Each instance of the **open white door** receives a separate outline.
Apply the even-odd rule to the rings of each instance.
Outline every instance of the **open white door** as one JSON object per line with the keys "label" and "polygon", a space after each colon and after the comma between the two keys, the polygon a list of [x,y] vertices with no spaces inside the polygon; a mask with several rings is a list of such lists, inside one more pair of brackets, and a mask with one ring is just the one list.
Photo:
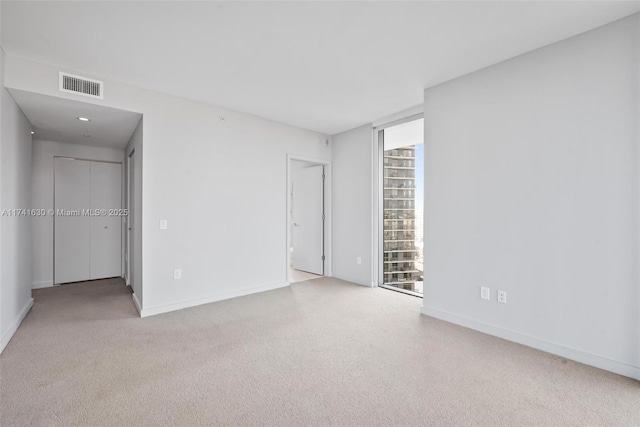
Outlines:
{"label": "open white door", "polygon": [[324,275],[324,254],[323,241],[324,229],[323,225],[324,207],[324,183],[323,179],[324,171],[324,166],[314,166],[297,171],[293,177],[293,189],[292,212],[293,232],[292,239],[293,253],[292,260],[294,269],[308,272],[320,275]]}

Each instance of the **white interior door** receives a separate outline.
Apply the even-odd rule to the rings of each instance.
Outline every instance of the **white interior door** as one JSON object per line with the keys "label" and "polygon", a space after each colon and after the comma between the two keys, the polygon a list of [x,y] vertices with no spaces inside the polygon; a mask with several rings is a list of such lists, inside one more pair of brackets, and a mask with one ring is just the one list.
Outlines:
{"label": "white interior door", "polygon": [[91,246],[90,250],[91,258],[91,279],[95,279],[121,276],[121,262],[122,240],[121,218],[117,212],[121,207],[121,164],[97,162],[91,162],[91,169],[91,209],[94,213],[102,210],[103,214],[91,216]]}
{"label": "white interior door", "polygon": [[121,276],[122,233],[121,226],[121,218],[116,211],[121,208],[121,164],[57,158],[55,160],[54,207],[56,211],[54,231],[54,283],[59,284],[103,278]]}
{"label": "white interior door", "polygon": [[292,241],[293,250],[292,261],[294,269],[305,271],[320,275],[324,275],[323,248],[323,231],[324,199],[323,166],[314,166],[296,171],[292,178],[293,188],[292,213],[293,230]]}
{"label": "white interior door", "polygon": [[126,248],[127,254],[126,261],[127,283],[133,287],[134,279],[134,250],[133,252],[134,244],[133,240],[134,238],[133,228],[134,224],[134,206],[135,164],[135,150],[131,152],[128,158],[127,167],[127,201],[128,215],[126,218],[127,232],[126,230],[127,240],[127,244]]}
{"label": "white interior door", "polygon": [[85,280],[89,279],[91,262],[90,251],[91,220],[89,216],[84,216],[76,213],[89,208],[91,200],[90,169],[90,162],[59,158],[55,158],[54,188],[54,207],[56,214],[54,221],[54,283],[58,284]]}

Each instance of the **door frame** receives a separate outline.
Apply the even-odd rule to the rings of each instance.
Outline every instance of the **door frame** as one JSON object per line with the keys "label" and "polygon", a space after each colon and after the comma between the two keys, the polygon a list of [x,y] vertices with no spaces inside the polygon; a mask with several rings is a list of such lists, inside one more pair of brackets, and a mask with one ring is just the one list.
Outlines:
{"label": "door frame", "polygon": [[424,118],[424,112],[411,111],[407,115],[403,115],[394,117],[389,121],[385,121],[373,127],[373,139],[374,143],[372,153],[372,167],[373,175],[372,198],[372,228],[371,232],[372,238],[372,275],[374,287],[382,286],[384,277],[382,260],[384,259],[382,239],[384,234],[383,225],[383,204],[384,192],[383,179],[384,129],[399,125]]}
{"label": "door frame", "polygon": [[291,283],[289,268],[290,256],[290,250],[292,237],[290,232],[291,216],[290,196],[292,187],[292,161],[299,161],[308,162],[320,166],[324,166],[325,181],[324,182],[324,213],[325,217],[324,226],[324,253],[325,257],[324,264],[324,276],[329,277],[332,275],[332,254],[331,249],[332,243],[331,232],[332,228],[331,215],[331,161],[289,154],[286,155],[286,186],[285,190],[286,204],[286,217],[285,262],[285,280],[287,284]]}
{"label": "door frame", "polygon": [[132,180],[132,168],[135,168],[135,158],[132,157],[135,155],[135,147],[131,152],[126,155],[126,162],[127,166],[126,171],[125,189],[126,193],[126,205],[128,214],[125,218],[125,228],[126,240],[124,254],[125,268],[124,272],[125,282],[127,286],[131,286],[132,243],[131,234],[131,223],[133,219],[132,210],[131,208],[133,200],[132,193],[136,192],[134,187],[135,183]]}

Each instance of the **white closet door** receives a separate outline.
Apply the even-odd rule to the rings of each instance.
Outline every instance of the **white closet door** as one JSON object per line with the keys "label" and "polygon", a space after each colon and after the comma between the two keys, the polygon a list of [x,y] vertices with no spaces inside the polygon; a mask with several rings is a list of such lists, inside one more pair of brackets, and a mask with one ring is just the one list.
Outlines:
{"label": "white closet door", "polygon": [[[90,162],[55,158],[55,199],[54,208],[56,212],[54,231],[54,283],[56,284],[87,280],[90,276],[91,255],[90,250],[91,218],[77,213],[89,208],[91,202],[90,193]],[[70,215],[60,215],[61,211],[64,211]]]}
{"label": "white closet door", "polygon": [[103,214],[91,217],[91,244],[90,248],[91,258],[90,269],[91,273],[90,278],[94,279],[121,276],[122,230],[121,232],[122,217],[108,214],[121,208],[121,164],[95,162],[91,162],[90,172],[91,192],[91,210],[95,212],[102,210]]}

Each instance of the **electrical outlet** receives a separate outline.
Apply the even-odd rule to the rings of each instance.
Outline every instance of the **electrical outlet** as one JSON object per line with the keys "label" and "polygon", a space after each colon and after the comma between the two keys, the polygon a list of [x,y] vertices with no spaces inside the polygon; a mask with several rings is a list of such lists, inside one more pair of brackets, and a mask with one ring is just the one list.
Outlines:
{"label": "electrical outlet", "polygon": [[175,280],[180,279],[181,279],[182,275],[181,273],[181,269],[174,269],[174,271],[173,276]]}
{"label": "electrical outlet", "polygon": [[362,263],[362,258],[358,256],[356,259],[356,263],[359,265],[363,264]]}
{"label": "electrical outlet", "polygon": [[480,288],[481,292],[480,295],[482,299],[489,300],[490,300],[490,288],[486,287],[482,287]]}
{"label": "electrical outlet", "polygon": [[505,291],[498,290],[497,295],[497,301],[500,303],[506,304],[507,302],[507,292]]}

